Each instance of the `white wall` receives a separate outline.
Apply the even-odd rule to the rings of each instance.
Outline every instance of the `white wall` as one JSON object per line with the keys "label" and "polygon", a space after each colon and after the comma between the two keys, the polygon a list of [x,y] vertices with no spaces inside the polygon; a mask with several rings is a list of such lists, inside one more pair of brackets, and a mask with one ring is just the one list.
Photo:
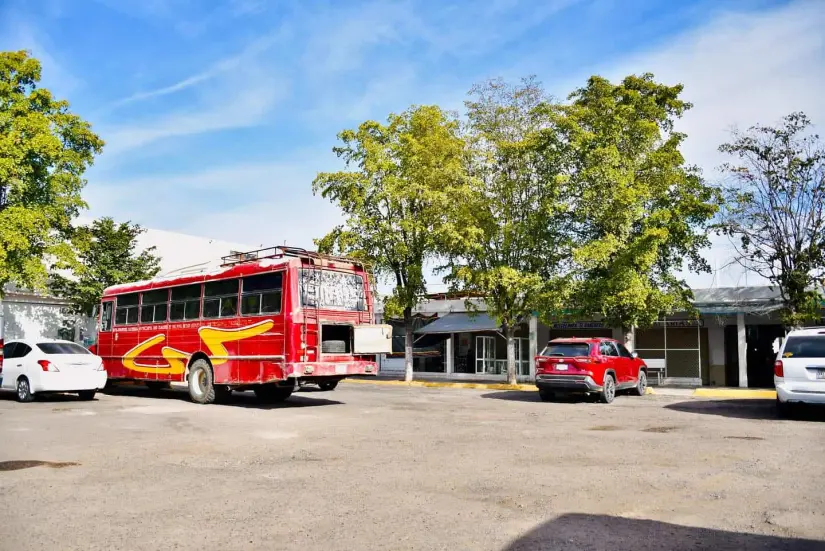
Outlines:
{"label": "white wall", "polygon": [[5,341],[16,339],[44,337],[45,338],[58,338],[58,331],[63,325],[65,317],[62,312],[62,305],[15,302],[3,300],[4,336]]}

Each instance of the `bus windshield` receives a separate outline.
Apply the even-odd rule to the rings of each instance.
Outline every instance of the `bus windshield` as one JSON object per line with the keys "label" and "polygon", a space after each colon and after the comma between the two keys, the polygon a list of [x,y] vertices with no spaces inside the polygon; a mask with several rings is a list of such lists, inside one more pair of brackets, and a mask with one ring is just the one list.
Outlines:
{"label": "bus windshield", "polygon": [[358,311],[367,311],[367,306],[365,298],[363,276],[359,274],[315,269],[301,269],[300,286],[301,306],[306,307],[335,310]]}

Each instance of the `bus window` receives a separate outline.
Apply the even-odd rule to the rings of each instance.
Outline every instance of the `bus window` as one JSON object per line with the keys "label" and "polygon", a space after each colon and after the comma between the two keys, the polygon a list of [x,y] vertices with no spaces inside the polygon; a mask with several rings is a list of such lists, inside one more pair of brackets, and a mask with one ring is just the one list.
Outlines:
{"label": "bus window", "polygon": [[141,323],[152,323],[165,322],[167,319],[169,289],[153,290],[142,293],[141,312],[140,319]]}
{"label": "bus window", "polygon": [[282,272],[278,272],[242,278],[242,292],[241,311],[243,315],[279,314],[281,310],[282,282]]}
{"label": "bus window", "polygon": [[172,288],[171,293],[170,320],[175,321],[190,320],[200,318],[201,284],[196,284]]}
{"label": "bus window", "polygon": [[133,293],[131,294],[121,295],[117,297],[117,305],[115,319],[115,324],[118,325],[133,324],[138,322],[139,293]]}
{"label": "bus window", "polygon": [[203,318],[231,317],[236,315],[238,311],[238,297],[239,279],[237,279],[209,282],[204,285]]}

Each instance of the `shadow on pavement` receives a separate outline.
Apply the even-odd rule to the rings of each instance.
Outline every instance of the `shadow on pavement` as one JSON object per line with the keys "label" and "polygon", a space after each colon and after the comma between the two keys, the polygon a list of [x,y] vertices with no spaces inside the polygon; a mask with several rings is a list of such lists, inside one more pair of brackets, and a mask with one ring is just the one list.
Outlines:
{"label": "shadow on pavement", "polygon": [[[722,416],[732,418],[777,420],[781,419],[777,412],[774,400],[750,399],[710,400],[697,399],[665,405],[665,408],[675,411],[698,414]],[[817,407],[801,405],[797,405],[792,407],[787,418],[795,420],[825,421],[825,407]]]}
{"label": "shadow on pavement", "polygon": [[[532,402],[542,402],[538,392],[528,391],[499,391],[484,394],[480,397],[487,399],[492,399],[509,401]],[[559,395],[551,402],[564,403],[580,403],[593,402],[596,400],[596,396],[581,394],[568,394],[566,395]]]}
{"label": "shadow on pavement", "polygon": [[[79,403],[94,403],[98,398],[99,394],[92,400],[81,400],[77,394],[57,393],[49,393],[47,394],[39,393],[34,396],[35,402],[58,403],[78,402]],[[7,391],[4,389],[0,394],[0,401],[16,401],[16,392],[12,391]]]}
{"label": "shadow on pavement", "polygon": [[632,519],[602,515],[578,514],[566,514],[539,526],[505,547],[503,551],[552,550],[634,551],[659,550],[682,551],[692,550],[737,551],[743,550],[756,551],[778,550],[809,551],[825,549],[825,541],[818,541],[785,537],[731,532],[712,529],[690,527],[650,520]]}
{"label": "shadow on pavement", "polygon": [[[307,392],[302,388],[283,403],[269,403],[259,400],[252,391],[238,392],[233,392],[229,398],[215,403],[216,405],[260,409],[281,409],[338,405],[342,406],[343,402],[322,398],[311,397],[303,394],[315,394],[315,392]],[[141,385],[114,385],[103,392],[108,395],[119,396],[143,397],[159,399],[180,400],[190,402],[188,393],[184,390],[172,389],[158,390],[150,389]]]}

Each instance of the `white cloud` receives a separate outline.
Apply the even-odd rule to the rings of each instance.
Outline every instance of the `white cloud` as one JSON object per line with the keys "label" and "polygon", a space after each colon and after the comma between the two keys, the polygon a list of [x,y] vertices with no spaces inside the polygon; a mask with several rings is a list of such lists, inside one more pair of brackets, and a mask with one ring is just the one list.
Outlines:
{"label": "white cloud", "polygon": [[313,247],[312,239],[320,237],[341,221],[339,210],[325,199],[312,195],[311,184],[318,171],[333,170],[341,167],[330,152],[303,152],[288,160],[217,167],[194,173],[168,174],[128,180],[91,180],[85,194],[93,216],[112,216],[119,220],[132,220],[148,227],[161,228],[196,235],[216,237],[229,241],[266,246],[286,243],[296,246]]}
{"label": "white cloud", "polygon": [[[792,111],[805,111],[820,127],[825,126],[825,105],[822,101],[822,91],[825,86],[825,12],[820,0],[801,0],[773,10],[745,13],[721,13],[709,23],[660,44],[653,50],[637,54],[606,67],[593,68],[556,92],[562,94],[583,84],[592,72],[601,73],[615,81],[634,73],[652,72],[658,81],[670,84],[684,83],[683,98],[695,105],[676,126],[689,136],[682,148],[687,161],[702,168],[707,179],[713,181],[721,178],[717,168],[724,160],[716,148],[730,138],[730,129],[735,126],[746,128],[757,123],[773,124]],[[704,253],[715,273],[699,275],[687,272],[681,273],[691,287],[758,285],[767,283],[756,274],[748,273],[733,260],[733,245],[726,236],[712,236],[712,248]]]}

